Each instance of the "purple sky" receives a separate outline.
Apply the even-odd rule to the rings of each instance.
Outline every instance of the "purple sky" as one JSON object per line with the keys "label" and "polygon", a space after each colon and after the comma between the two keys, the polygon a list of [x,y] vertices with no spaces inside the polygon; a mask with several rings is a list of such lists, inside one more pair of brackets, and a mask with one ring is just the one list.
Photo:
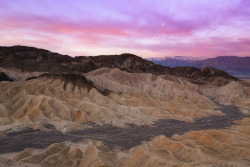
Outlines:
{"label": "purple sky", "polygon": [[80,55],[121,54],[119,53],[133,53],[143,57],[179,56],[208,57],[227,55],[246,56],[250,56],[250,0],[152,0],[75,0],[71,1],[67,0],[0,0],[0,45],[4,46],[19,45],[25,45],[38,47],[73,56]]}

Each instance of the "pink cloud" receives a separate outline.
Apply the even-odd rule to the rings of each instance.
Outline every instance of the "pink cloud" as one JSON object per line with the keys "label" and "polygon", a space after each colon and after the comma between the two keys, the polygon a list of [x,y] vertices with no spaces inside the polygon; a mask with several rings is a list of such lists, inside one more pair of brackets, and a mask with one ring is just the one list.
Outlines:
{"label": "pink cloud", "polygon": [[[90,48],[121,48],[129,50],[148,50],[151,55],[154,52],[161,52],[162,56],[169,54],[175,55],[208,56],[225,55],[230,54],[245,55],[250,52],[249,42],[247,34],[243,36],[241,32],[249,32],[250,28],[250,2],[247,0],[229,2],[225,0],[218,2],[206,0],[193,3],[178,0],[174,1],[156,1],[146,0],[137,2],[130,0],[125,2],[111,1],[109,0],[85,2],[75,1],[71,3],[63,0],[50,2],[46,0],[36,2],[27,0],[23,1],[16,1],[16,6],[13,0],[14,3],[0,2],[0,7],[5,10],[0,11],[0,32],[6,41],[0,44],[7,43],[13,45],[24,42],[46,47],[46,44],[53,45],[54,48],[59,48],[64,43],[69,43],[68,47],[83,46],[87,49]],[[225,38],[227,32],[223,30],[223,26],[233,29],[235,36],[232,35]],[[219,34],[212,35],[220,26],[222,30]],[[148,39],[158,41],[158,43],[147,43]],[[146,41],[140,43],[137,39]],[[235,26],[239,24],[244,26]],[[6,39],[13,39],[8,41]]]}

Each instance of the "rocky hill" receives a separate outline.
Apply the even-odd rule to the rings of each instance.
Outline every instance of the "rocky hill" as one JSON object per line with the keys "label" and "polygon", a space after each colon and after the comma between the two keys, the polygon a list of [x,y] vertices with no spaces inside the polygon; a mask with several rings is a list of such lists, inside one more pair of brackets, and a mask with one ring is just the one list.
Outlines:
{"label": "rocky hill", "polygon": [[[93,122],[100,124],[111,124],[115,126],[124,127],[130,123],[139,125],[150,124],[159,119],[166,118],[170,118],[179,120],[190,121],[194,118],[203,117],[207,115],[218,115],[221,113],[215,109],[215,104],[209,99],[198,92],[190,82],[188,87],[187,83],[183,84],[150,74],[134,73],[129,73],[115,69],[98,69],[98,70],[88,73],[83,76],[72,74],[44,74],[39,77],[20,82],[0,82],[0,91],[1,95],[0,100],[0,112],[1,125],[6,125],[19,123],[28,126],[33,126],[34,121],[52,124],[59,130],[63,132],[74,130],[82,128],[82,123]],[[150,111],[154,107],[154,112]],[[36,126],[41,125],[36,122]]]}
{"label": "rocky hill", "polygon": [[[65,73],[69,73],[80,74],[89,72],[103,67],[110,68],[117,68],[123,71],[134,73],[150,73],[156,75],[172,75],[179,76],[196,80],[198,77],[201,82],[206,82],[214,79],[218,77],[224,78],[225,80],[223,84],[231,80],[236,80],[238,79],[230,75],[225,72],[211,68],[200,69],[196,68],[189,67],[177,68],[171,68],[159,65],[154,64],[154,63],[132,54],[111,55],[91,56],[88,57],[84,56],[76,57],[74,58],[66,55],[62,55],[57,53],[53,53],[47,50],[30,47],[20,46],[15,46],[11,47],[0,47],[0,67],[7,69],[14,69],[19,70],[23,72],[41,72],[56,73],[60,74]],[[206,78],[210,78],[209,80]]]}

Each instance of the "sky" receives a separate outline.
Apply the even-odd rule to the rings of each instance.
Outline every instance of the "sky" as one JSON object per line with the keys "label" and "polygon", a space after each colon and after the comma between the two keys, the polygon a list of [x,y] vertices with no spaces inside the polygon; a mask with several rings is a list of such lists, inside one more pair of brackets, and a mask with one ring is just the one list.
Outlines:
{"label": "sky", "polygon": [[132,53],[145,58],[151,57],[180,56],[203,57],[210,57],[230,55],[241,56],[250,56],[250,0],[160,0],[57,0],[0,0],[0,46],[7,46],[19,45],[32,46],[47,49],[51,51],[72,56],[89,56],[128,53]]}

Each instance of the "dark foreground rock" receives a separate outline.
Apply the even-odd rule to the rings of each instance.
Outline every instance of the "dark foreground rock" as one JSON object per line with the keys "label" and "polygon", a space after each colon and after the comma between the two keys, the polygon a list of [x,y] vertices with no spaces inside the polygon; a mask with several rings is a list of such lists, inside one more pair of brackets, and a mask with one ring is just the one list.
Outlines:
{"label": "dark foreground rock", "polygon": [[0,82],[3,81],[8,81],[12,82],[13,80],[8,76],[4,73],[2,72],[0,72]]}

